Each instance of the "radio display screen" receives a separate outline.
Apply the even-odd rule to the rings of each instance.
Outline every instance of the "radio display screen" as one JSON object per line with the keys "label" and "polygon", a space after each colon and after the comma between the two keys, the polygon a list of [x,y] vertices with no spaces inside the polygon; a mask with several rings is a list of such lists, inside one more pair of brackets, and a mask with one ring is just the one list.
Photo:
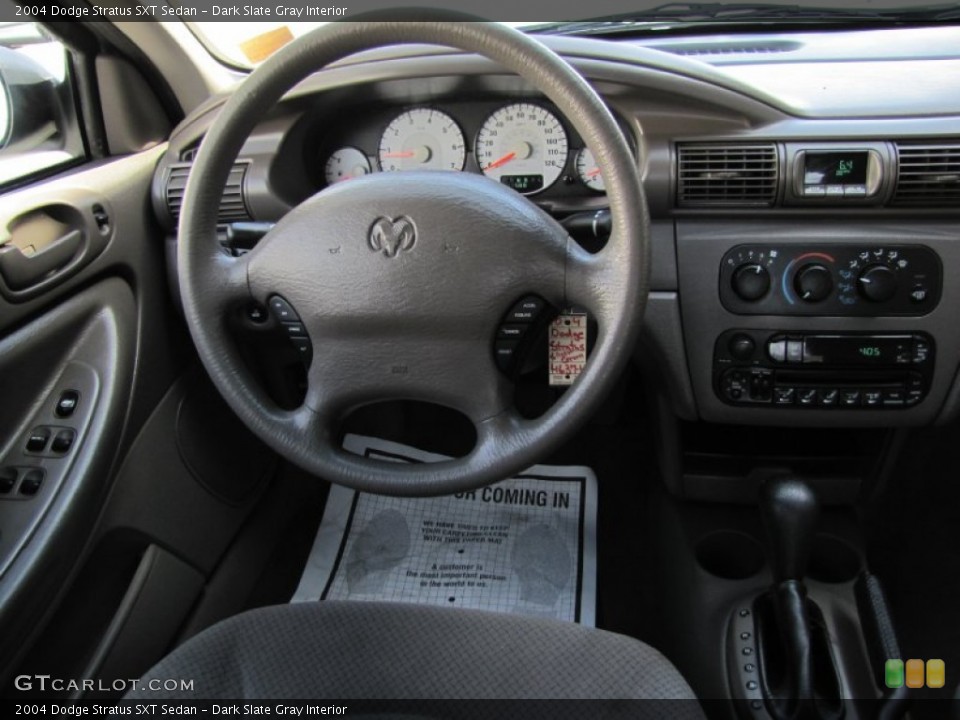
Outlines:
{"label": "radio display screen", "polygon": [[804,185],[864,185],[867,179],[868,152],[806,152],[804,160]]}
{"label": "radio display screen", "polygon": [[910,336],[862,337],[809,336],[805,342],[805,354],[809,356],[822,357],[825,363],[841,365],[889,365],[903,363],[905,358],[909,362],[912,344]]}

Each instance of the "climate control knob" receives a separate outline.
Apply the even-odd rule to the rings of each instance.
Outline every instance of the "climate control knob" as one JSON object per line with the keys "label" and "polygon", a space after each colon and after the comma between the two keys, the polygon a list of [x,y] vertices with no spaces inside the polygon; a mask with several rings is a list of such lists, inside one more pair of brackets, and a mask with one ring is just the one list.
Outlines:
{"label": "climate control knob", "polygon": [[759,300],[765,296],[769,290],[771,283],[769,271],[761,265],[753,263],[743,265],[736,269],[732,277],[732,286],[734,291],[742,300],[750,302]]}
{"label": "climate control knob", "polygon": [[893,270],[883,265],[874,265],[863,270],[859,276],[857,284],[859,292],[863,297],[872,302],[884,302],[893,298],[897,290],[897,279]]}
{"label": "climate control knob", "polygon": [[833,289],[833,275],[829,268],[821,264],[806,264],[799,269],[794,278],[794,288],[799,298],[804,301],[812,303],[822,301],[830,295]]}

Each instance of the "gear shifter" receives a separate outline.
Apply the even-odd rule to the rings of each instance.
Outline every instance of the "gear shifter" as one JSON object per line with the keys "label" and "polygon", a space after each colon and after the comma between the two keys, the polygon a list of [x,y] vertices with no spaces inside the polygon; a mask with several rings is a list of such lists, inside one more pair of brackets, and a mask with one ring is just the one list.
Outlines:
{"label": "gear shifter", "polygon": [[773,611],[764,613],[770,621],[762,634],[764,657],[769,659],[764,676],[764,689],[771,715],[781,720],[820,717],[814,695],[814,642],[811,630],[809,603],[803,579],[809,557],[818,516],[818,505],[815,495],[808,485],[797,478],[781,477],[766,481],[760,488],[760,510],[767,537],[768,552],[775,582],[766,599]]}
{"label": "gear shifter", "polygon": [[765,482],[760,489],[760,511],[767,538],[771,566],[776,584],[791,580],[802,581],[805,573],[819,512],[819,508],[815,495],[808,485],[799,479],[788,477],[779,477]]}

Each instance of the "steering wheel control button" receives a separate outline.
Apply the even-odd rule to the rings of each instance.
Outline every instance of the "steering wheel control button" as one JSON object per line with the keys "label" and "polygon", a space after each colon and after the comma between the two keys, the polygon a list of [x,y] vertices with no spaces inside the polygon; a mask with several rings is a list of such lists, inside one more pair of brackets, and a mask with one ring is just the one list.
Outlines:
{"label": "steering wheel control button", "polygon": [[57,432],[51,444],[51,448],[52,452],[60,454],[66,454],[72,447],[77,434],[73,429],[62,429]]}
{"label": "steering wheel control button", "polygon": [[9,494],[14,488],[18,475],[17,469],[12,467],[2,467],[0,470],[0,494]]}
{"label": "steering wheel control button", "polygon": [[284,322],[282,324],[287,335],[291,338],[301,338],[306,337],[307,333],[302,323],[298,322]]}
{"label": "steering wheel control button", "polygon": [[270,298],[269,303],[270,309],[274,316],[281,322],[300,322],[300,318],[289,303],[281,297],[276,295]]}
{"label": "steering wheel control button", "polygon": [[19,490],[20,494],[26,496],[34,496],[40,489],[44,476],[43,470],[39,468],[30,468],[24,473]]}
{"label": "steering wheel control button", "polygon": [[525,335],[528,329],[529,325],[525,324],[504,324],[499,327],[498,334],[498,339],[519,340]]}
{"label": "steering wheel control button", "polygon": [[495,343],[494,352],[496,363],[499,369],[507,373],[511,373],[515,369],[517,353],[517,349],[519,344],[517,341],[512,341],[500,340]]}
{"label": "steering wheel control button", "polygon": [[246,318],[255,324],[262,324],[268,320],[268,314],[266,309],[258,303],[251,303],[246,310]]}
{"label": "steering wheel control button", "polygon": [[546,302],[540,298],[535,296],[528,296],[517,302],[510,311],[505,319],[505,323],[509,324],[514,323],[533,323],[539,320],[540,314],[546,306]]}
{"label": "steering wheel control button", "polygon": [[291,338],[292,345],[296,349],[305,365],[309,367],[312,360],[312,344],[308,338],[304,337],[299,337],[295,338]]}
{"label": "steering wheel control button", "polygon": [[26,445],[26,451],[32,453],[41,453],[45,451],[50,437],[50,431],[45,428],[37,428],[30,433]]}
{"label": "steering wheel control button", "polygon": [[280,328],[285,338],[292,346],[305,366],[309,368],[312,361],[312,344],[306,329],[299,316],[291,304],[279,295],[272,295],[268,302],[271,314],[280,324]]}
{"label": "steering wheel control button", "polygon": [[60,418],[67,418],[72,416],[78,405],[79,401],[79,393],[75,390],[66,390],[61,393],[55,409],[55,415]]}

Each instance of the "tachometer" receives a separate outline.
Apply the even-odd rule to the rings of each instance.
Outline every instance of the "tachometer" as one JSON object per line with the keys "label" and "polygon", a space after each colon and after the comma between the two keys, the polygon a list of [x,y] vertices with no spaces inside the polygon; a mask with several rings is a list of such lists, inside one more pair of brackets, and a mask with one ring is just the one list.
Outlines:
{"label": "tachometer", "polygon": [[324,172],[325,180],[328,185],[370,174],[371,170],[370,162],[366,154],[356,148],[347,146],[336,150],[329,158],[326,163]]}
{"label": "tachometer", "polygon": [[402,113],[387,126],[381,138],[379,148],[379,158],[381,169],[385,171],[394,171],[420,169],[429,170],[463,170],[466,157],[466,143],[462,132],[456,122],[447,114],[431,108],[415,108]]}
{"label": "tachometer", "polygon": [[594,157],[592,152],[588,148],[584,148],[577,154],[575,163],[577,174],[580,180],[588,187],[599,192],[605,192],[605,186],[603,177]]}
{"label": "tachometer", "polygon": [[529,103],[517,103],[500,108],[485,121],[477,136],[476,149],[477,161],[485,174],[525,194],[535,193],[550,186],[559,178],[567,163],[568,145],[566,132],[557,117],[545,108]]}

